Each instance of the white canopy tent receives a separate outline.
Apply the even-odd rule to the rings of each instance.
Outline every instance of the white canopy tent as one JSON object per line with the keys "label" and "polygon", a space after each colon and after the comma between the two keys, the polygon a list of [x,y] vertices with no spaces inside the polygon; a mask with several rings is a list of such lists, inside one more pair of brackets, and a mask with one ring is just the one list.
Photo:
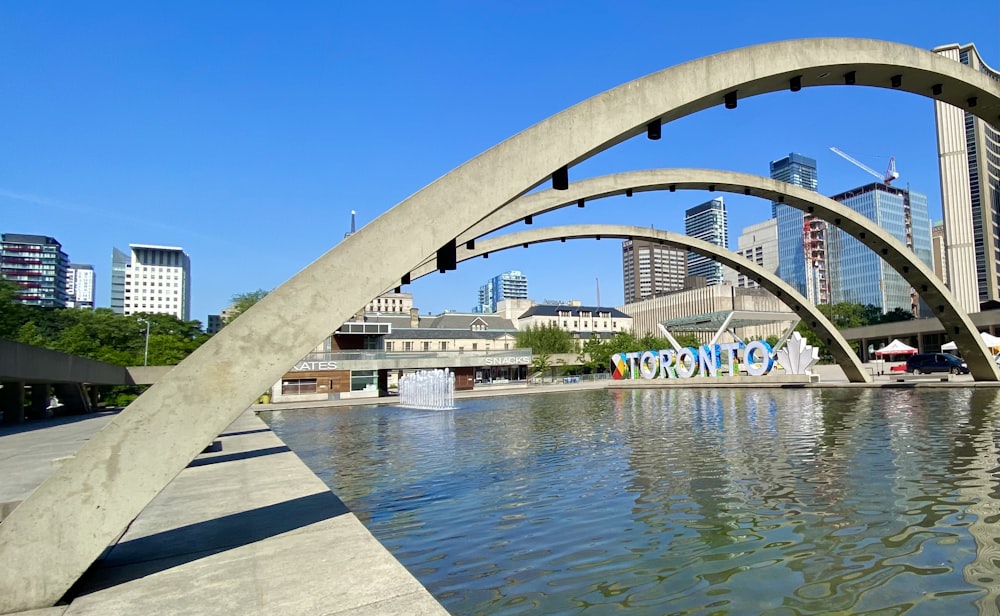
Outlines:
{"label": "white canopy tent", "polygon": [[910,355],[918,353],[918,349],[901,342],[897,339],[893,339],[890,343],[881,349],[875,351],[875,355],[879,358],[892,355]]}
{"label": "white canopy tent", "polygon": [[[986,347],[995,355],[1000,353],[1000,337],[992,335],[987,332],[979,332],[982,338]],[[940,346],[942,351],[952,351],[957,350],[957,346],[952,340]]]}

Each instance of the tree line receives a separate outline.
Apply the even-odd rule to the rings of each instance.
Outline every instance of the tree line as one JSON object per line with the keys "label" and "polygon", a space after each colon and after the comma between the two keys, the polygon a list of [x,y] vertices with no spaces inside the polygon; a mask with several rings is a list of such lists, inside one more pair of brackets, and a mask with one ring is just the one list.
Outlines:
{"label": "tree line", "polygon": [[[200,320],[184,321],[171,315],[142,313],[127,316],[115,313],[106,307],[93,310],[69,308],[50,308],[21,304],[16,299],[18,287],[8,280],[0,279],[0,338],[16,341],[121,366],[154,365],[176,365],[210,337],[202,331]],[[147,321],[149,330],[148,359],[146,341]]]}
{"label": "tree line", "polygon": [[[168,314],[140,313],[129,315],[118,314],[107,308],[88,309],[42,307],[23,304],[17,301],[18,285],[0,276],[0,338],[19,342],[125,367],[146,365],[176,365],[212,336],[202,330],[202,323],[197,320],[186,321]],[[224,324],[230,322],[266,295],[265,290],[233,295]],[[127,404],[141,392],[142,387],[120,386],[105,388],[103,399],[110,405]]]}

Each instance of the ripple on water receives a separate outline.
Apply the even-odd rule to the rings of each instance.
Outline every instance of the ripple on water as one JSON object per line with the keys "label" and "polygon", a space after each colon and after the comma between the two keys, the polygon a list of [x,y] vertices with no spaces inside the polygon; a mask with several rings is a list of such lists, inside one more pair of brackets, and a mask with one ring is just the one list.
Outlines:
{"label": "ripple on water", "polygon": [[998,572],[989,526],[1000,507],[994,469],[1000,467],[992,436],[998,427],[996,391],[813,389],[610,391],[522,395],[462,402],[456,410],[431,413],[383,407],[285,412],[265,420],[453,614],[826,614],[830,612],[896,614],[971,613],[982,602],[996,601]]}

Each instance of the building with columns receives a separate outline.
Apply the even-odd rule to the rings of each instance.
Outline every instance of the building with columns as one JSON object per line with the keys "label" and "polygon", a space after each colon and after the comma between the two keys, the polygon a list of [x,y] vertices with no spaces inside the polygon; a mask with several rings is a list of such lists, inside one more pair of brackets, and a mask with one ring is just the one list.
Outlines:
{"label": "building with columns", "polygon": [[[936,122],[942,205],[949,287],[959,304],[968,312],[978,312],[982,303],[1000,300],[1000,236],[997,230],[1000,220],[1000,132],[970,113],[941,101],[934,101]],[[1000,73],[986,65],[973,44],[951,44],[935,48],[933,52],[971,67],[994,80],[1000,81]]]}

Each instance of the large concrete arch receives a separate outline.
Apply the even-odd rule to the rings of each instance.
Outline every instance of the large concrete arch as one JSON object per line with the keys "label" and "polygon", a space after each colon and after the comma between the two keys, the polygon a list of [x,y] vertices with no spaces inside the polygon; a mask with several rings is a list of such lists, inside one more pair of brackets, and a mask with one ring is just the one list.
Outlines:
{"label": "large concrete arch", "polygon": [[647,191],[668,190],[707,190],[749,195],[781,202],[821,218],[842,229],[876,252],[907,281],[934,311],[936,317],[953,337],[977,380],[998,381],[997,368],[976,327],[947,288],[933,272],[900,242],[868,218],[833,200],[808,190],[783,182],[750,174],[704,169],[655,169],[620,173],[582,180],[571,184],[567,190],[546,190],[524,195],[475,225],[457,238],[462,243],[536,215],[583,201]]}
{"label": "large concrete arch", "polygon": [[476,157],[417,192],[339,244],[274,291],[175,368],[79,450],[72,464],[63,465],[0,524],[0,613],[53,605],[105,548],[175,475],[282,373],[373,296],[487,216],[548,179],[565,180],[568,167],[647,130],[647,126],[667,122],[715,105],[735,106],[740,98],[784,89],[841,84],[896,88],[953,104],[995,125],[1000,111],[1000,84],[968,67],[919,48],[875,40],[830,38],[783,41],[734,50],[675,66],[601,93],[541,122]]}
{"label": "large concrete arch", "polygon": [[[475,243],[474,248],[460,247],[456,255],[459,262],[494,252],[537,243],[570,239],[597,238],[646,239],[706,256],[749,276],[787,305],[826,343],[831,353],[851,382],[869,383],[872,379],[846,340],[827,317],[796,290],[772,273],[732,251],[701,240],[677,233],[644,227],[603,224],[581,224],[538,228],[486,239]],[[412,280],[436,271],[434,263],[426,263],[411,273]]]}

